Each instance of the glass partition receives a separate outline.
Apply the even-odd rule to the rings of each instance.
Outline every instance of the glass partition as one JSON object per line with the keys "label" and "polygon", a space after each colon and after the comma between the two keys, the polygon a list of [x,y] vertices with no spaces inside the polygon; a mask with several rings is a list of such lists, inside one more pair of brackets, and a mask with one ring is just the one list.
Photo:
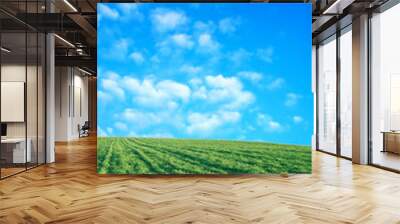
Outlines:
{"label": "glass partition", "polygon": [[341,31],[340,42],[340,107],[340,151],[341,155],[348,158],[352,158],[352,33],[351,26],[349,26]]}
{"label": "glass partition", "polygon": [[[1,49],[0,66],[0,88],[1,92],[0,103],[1,136],[0,153],[0,177],[1,179],[37,166],[37,165],[45,163],[45,72],[44,68],[46,56],[45,47],[46,42],[44,34],[32,27],[17,20],[11,16],[0,12],[0,45]],[[20,1],[16,5],[15,2],[0,2],[0,7],[5,6],[11,9],[15,9],[19,13],[27,12],[32,13],[42,12],[44,1]]]}
{"label": "glass partition", "polygon": [[26,62],[27,58],[26,37],[26,32],[3,32],[1,35],[2,54],[1,59],[1,108],[1,126],[2,131],[1,142],[1,156],[2,166],[1,174],[3,178],[25,170],[26,168],[26,163],[31,161],[31,151],[27,150],[26,137],[27,130],[26,121],[26,108],[25,104],[26,94],[26,79],[27,69]]}
{"label": "glass partition", "polygon": [[400,3],[384,12],[374,15],[371,20],[372,49],[371,98],[371,109],[370,114],[372,123],[370,132],[371,132],[372,147],[371,162],[376,165],[396,170],[400,170],[400,65],[399,61],[400,55],[400,33],[398,27],[398,23],[400,20]]}
{"label": "glass partition", "polygon": [[45,153],[45,101],[46,97],[45,95],[46,91],[45,90],[46,86],[45,81],[45,69],[46,61],[45,63],[46,57],[45,47],[46,41],[44,33],[38,33],[38,63],[37,67],[38,71],[37,78],[37,104],[38,102],[37,109],[37,142],[38,152],[37,161],[39,165],[45,163],[46,156]]}
{"label": "glass partition", "polygon": [[318,149],[327,152],[336,154],[336,74],[336,36],[334,35],[319,45],[318,50],[318,122]]}
{"label": "glass partition", "polygon": [[38,93],[37,83],[38,75],[38,65],[37,67],[38,59],[38,47],[37,49],[38,41],[38,36],[36,32],[27,32],[27,50],[28,54],[27,61],[27,96],[26,100],[27,106],[26,108],[27,112],[27,150],[31,151],[30,156],[31,156],[30,160],[27,164],[28,168],[33,167],[37,165],[38,155],[37,151],[38,147],[37,135],[38,129],[38,112],[37,103]]}

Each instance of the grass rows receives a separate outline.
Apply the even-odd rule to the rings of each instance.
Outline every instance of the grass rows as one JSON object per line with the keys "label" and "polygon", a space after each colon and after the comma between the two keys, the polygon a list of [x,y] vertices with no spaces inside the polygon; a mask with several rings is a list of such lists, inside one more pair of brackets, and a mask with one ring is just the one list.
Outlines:
{"label": "grass rows", "polygon": [[228,141],[214,140],[169,139],[143,138],[111,138],[105,137],[98,140],[98,172],[112,174],[251,174],[274,173],[307,173],[311,171],[311,151],[309,147],[303,146],[285,145],[257,142]]}

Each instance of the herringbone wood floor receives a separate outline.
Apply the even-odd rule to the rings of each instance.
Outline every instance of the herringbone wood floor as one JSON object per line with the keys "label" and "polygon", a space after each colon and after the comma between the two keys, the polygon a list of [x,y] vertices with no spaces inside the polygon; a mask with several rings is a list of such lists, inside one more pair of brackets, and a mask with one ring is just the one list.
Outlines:
{"label": "herringbone wood floor", "polygon": [[57,145],[57,163],[43,166],[19,175],[0,181],[0,223],[152,223],[320,223],[400,223],[400,175],[371,167],[354,165],[348,161],[317,152],[313,155],[313,175],[295,175],[287,177],[273,176],[192,176],[188,177],[166,176],[100,176],[96,174],[96,141],[94,137],[79,141]]}

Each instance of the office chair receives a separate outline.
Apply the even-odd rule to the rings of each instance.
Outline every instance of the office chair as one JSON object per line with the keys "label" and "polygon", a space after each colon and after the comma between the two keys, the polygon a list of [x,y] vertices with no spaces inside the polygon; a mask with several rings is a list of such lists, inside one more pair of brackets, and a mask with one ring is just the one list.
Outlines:
{"label": "office chair", "polygon": [[80,127],[80,125],[78,125],[79,133],[79,138],[83,137],[87,137],[89,134],[90,125],[89,121],[85,121],[84,125]]}

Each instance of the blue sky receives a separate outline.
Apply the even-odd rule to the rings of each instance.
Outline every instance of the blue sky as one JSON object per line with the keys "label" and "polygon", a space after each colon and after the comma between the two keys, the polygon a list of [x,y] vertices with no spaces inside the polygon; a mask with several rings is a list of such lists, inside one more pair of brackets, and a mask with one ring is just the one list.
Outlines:
{"label": "blue sky", "polygon": [[261,141],[310,145],[313,124],[313,101],[311,91],[311,6],[306,4],[164,4],[102,3],[98,6],[98,127],[100,136],[128,136],[223,139]]}

